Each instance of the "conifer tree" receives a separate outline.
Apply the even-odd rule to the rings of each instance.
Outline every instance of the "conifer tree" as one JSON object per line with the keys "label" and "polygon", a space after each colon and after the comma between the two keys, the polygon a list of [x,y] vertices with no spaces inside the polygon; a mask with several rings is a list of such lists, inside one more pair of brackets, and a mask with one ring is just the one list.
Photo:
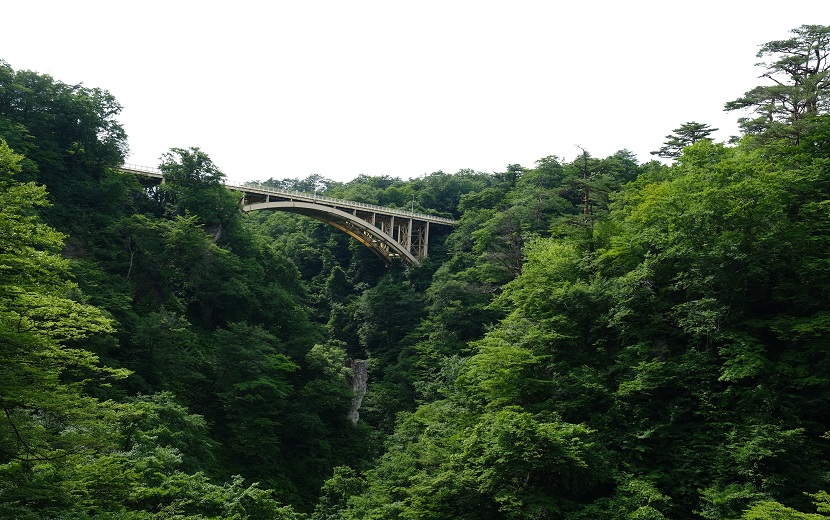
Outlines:
{"label": "conifer tree", "polygon": [[710,134],[719,129],[712,128],[707,124],[692,121],[685,123],[678,128],[672,130],[673,134],[667,135],[663,146],[659,150],[650,152],[653,155],[665,158],[674,159],[681,155],[684,147],[694,144],[699,141],[704,139],[708,139]]}
{"label": "conifer tree", "polygon": [[790,31],[796,36],[783,40],[775,40],[762,45],[756,57],[771,59],[755,64],[765,69],[760,78],[765,78],[773,83],[757,86],[740,97],[725,104],[725,111],[750,109],[755,116],[738,119],[746,134],[772,133],[772,135],[786,134],[796,145],[805,130],[804,125],[814,116],[826,112],[830,104],[830,26],[814,25],[803,25]]}

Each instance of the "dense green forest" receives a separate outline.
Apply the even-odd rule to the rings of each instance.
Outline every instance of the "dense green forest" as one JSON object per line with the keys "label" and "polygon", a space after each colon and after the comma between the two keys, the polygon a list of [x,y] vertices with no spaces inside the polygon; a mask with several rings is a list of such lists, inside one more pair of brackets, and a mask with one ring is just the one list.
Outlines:
{"label": "dense green forest", "polygon": [[[106,91],[0,65],[0,517],[22,519],[260,518],[265,519],[830,519],[830,26],[805,25],[759,48],[763,83],[724,105],[741,117],[742,134],[723,144],[709,138],[716,129],[695,121],[683,123],[654,148],[661,159],[642,163],[626,149],[601,159],[580,148],[573,159],[545,156],[529,167],[511,163],[503,172],[436,172],[409,180],[365,175],[343,184],[315,174],[304,179],[260,179],[267,185],[452,217],[458,226],[430,238],[430,257],[416,267],[388,266],[349,236],[314,219],[280,212],[242,212],[238,195],[223,186],[224,174],[200,148],[170,148],[158,165],[166,180],[159,186],[117,170],[129,152],[118,101]],[[356,423],[349,419],[354,359],[369,360],[369,386]]]}

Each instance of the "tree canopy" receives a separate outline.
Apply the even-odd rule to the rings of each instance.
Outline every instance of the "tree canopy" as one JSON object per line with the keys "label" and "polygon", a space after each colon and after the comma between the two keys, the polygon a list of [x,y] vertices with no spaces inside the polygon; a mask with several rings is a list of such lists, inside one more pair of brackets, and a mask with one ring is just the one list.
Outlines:
{"label": "tree canopy", "polygon": [[[830,517],[830,121],[826,93],[827,27],[805,24],[790,39],[766,43],[759,52],[769,85],[752,90],[725,108],[755,110],[739,141],[715,143],[710,125],[690,121],[673,130],[657,155],[673,161],[640,163],[626,148],[602,158],[581,147],[571,157],[545,156],[531,165],[509,164],[501,172],[434,172],[415,179],[364,175],[343,184],[315,174],[303,179],[268,179],[266,184],[453,217],[458,226],[430,234],[430,257],[417,267],[387,266],[345,233],[305,216],[275,212],[243,214],[219,167],[200,148],[172,148],[160,158],[163,185],[116,171],[127,148],[115,99],[104,90],[62,84],[51,77],[0,65],[0,517],[8,518],[529,519],[817,519]],[[368,367],[368,388],[357,390],[357,367]]]}
{"label": "tree canopy", "polygon": [[768,59],[756,64],[765,71],[760,75],[772,83],[758,86],[725,105],[726,111],[750,109],[755,116],[738,120],[746,133],[773,132],[784,133],[797,144],[811,118],[826,111],[830,106],[830,39],[830,26],[814,25],[803,25],[792,30],[794,36],[788,39],[771,41],[761,46],[756,57]]}
{"label": "tree canopy", "polygon": [[711,128],[709,125],[692,121],[685,123],[676,129],[671,131],[675,133],[666,136],[667,140],[659,150],[651,152],[652,155],[657,155],[661,157],[675,159],[681,155],[684,147],[694,144],[703,139],[708,139],[713,132],[719,130],[716,128]]}

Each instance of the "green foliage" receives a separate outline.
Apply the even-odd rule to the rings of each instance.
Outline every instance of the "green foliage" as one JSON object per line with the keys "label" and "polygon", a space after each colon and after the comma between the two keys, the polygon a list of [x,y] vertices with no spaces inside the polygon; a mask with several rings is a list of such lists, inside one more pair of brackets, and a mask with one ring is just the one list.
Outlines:
{"label": "green foliage", "polygon": [[[803,493],[826,487],[826,374],[827,236],[828,172],[821,131],[815,127],[817,145],[763,148],[751,141],[732,149],[702,138],[685,144],[676,166],[632,165],[624,153],[601,161],[584,154],[568,165],[549,159],[532,171],[510,166],[497,187],[463,196],[460,230],[447,241],[452,257],[434,275],[417,355],[438,367],[421,373],[424,404],[398,422],[387,453],[367,475],[367,488],[350,498],[343,517],[390,518],[542,517],[546,514],[572,518],[815,518]],[[554,475],[575,475],[573,488],[561,486],[535,496],[533,468],[546,466],[536,454],[556,454],[542,426],[554,416],[569,428],[584,428],[580,450],[569,469],[553,471]],[[491,331],[465,323],[464,317],[490,322]]]}
{"label": "green foliage", "polygon": [[657,155],[664,158],[676,159],[681,156],[685,147],[694,144],[700,140],[707,139],[710,134],[719,129],[711,128],[708,124],[693,122],[686,122],[678,128],[673,130],[674,134],[666,135],[667,140],[659,150],[651,152],[652,155]]}
{"label": "green foliage", "polygon": [[803,25],[790,31],[796,36],[785,40],[774,40],[762,45],[757,55],[758,58],[772,58],[771,62],[761,62],[756,65],[765,68],[761,76],[772,81],[771,85],[758,86],[725,105],[726,110],[752,109],[755,118],[741,118],[739,122],[746,134],[763,134],[775,138],[787,138],[796,144],[809,126],[813,117],[827,112],[830,94],[830,27],[818,25]]}
{"label": "green foliage", "polygon": [[[120,107],[103,92],[63,85],[49,78],[0,66],[0,131],[22,156],[0,143],[0,516],[23,518],[301,518],[286,502],[318,519],[658,518],[824,518],[828,513],[830,385],[830,133],[823,90],[826,43],[822,26],[801,26],[793,39],[765,44],[767,75],[781,84],[748,92],[733,108],[759,108],[766,119],[745,126],[751,135],[735,146],[712,143],[709,126],[691,122],[676,129],[664,148],[676,162],[639,164],[626,149],[602,159],[583,151],[571,162],[549,155],[529,169],[513,163],[500,173],[438,172],[411,180],[364,176],[342,184],[319,177],[267,181],[273,185],[457,217],[456,229],[430,237],[431,258],[415,269],[386,268],[363,247],[331,227],[298,215],[242,215],[219,170],[199,148],[173,149],[162,158],[165,186],[144,188],[134,179],[108,171],[124,148],[114,116]],[[356,426],[346,418],[353,396],[350,362],[370,360],[369,388]],[[61,228],[44,225],[43,213]]]}
{"label": "green foliage", "polygon": [[331,477],[322,486],[320,497],[310,520],[339,520],[348,506],[349,498],[362,492],[365,487],[365,481],[359,477],[355,471],[348,467],[336,467]]}
{"label": "green foliage", "polygon": [[201,518],[232,519],[255,519],[300,520],[304,516],[297,513],[290,506],[283,506],[272,498],[269,491],[259,488],[257,484],[246,485],[241,477],[235,477],[232,481],[220,486],[210,483],[202,474],[188,475],[177,473],[162,481],[158,486],[148,487],[137,490],[134,500],[145,505],[145,509],[157,517],[203,519]]}
{"label": "green foliage", "polygon": [[828,518],[824,515],[803,513],[773,501],[764,501],[756,503],[743,514],[741,518],[747,520],[820,520]]}
{"label": "green foliage", "polygon": [[112,322],[98,309],[82,303],[83,296],[68,279],[68,263],[57,254],[63,236],[39,222],[32,209],[45,204],[45,191],[30,184],[18,184],[11,179],[21,159],[2,142],[0,148],[3,179],[0,194],[4,231],[0,245],[2,265],[10,267],[0,272],[0,339],[2,363],[0,438],[0,513],[5,517],[25,518],[90,517],[147,518],[159,514],[184,518],[298,518],[290,508],[283,507],[256,486],[243,487],[241,478],[226,486],[212,485],[202,473],[186,474],[177,468],[193,470],[210,465],[212,445],[203,418],[189,414],[167,394],[132,399],[128,403],[101,402],[84,393],[84,385],[92,379],[124,378],[127,371],[99,367],[95,356],[77,345],[94,336],[112,332]]}
{"label": "green foliage", "polygon": [[588,506],[566,516],[567,520],[576,520],[596,518],[605,518],[613,520],[645,519],[654,520],[661,520],[669,517],[664,514],[671,498],[663,494],[652,483],[647,480],[636,478],[629,475],[619,475],[616,490],[611,497],[599,499]]}
{"label": "green foliage", "polygon": [[461,481],[469,481],[471,486],[490,500],[505,518],[537,518],[561,513],[567,498],[583,491],[590,483],[590,470],[583,454],[590,448],[590,442],[586,440],[592,432],[583,426],[563,423],[555,418],[544,421],[516,408],[508,407],[491,414],[483,414],[462,445],[461,457],[465,461]]}
{"label": "green foliage", "polygon": [[[123,160],[123,130],[110,118],[118,112],[117,103],[102,92],[66,86],[34,73],[15,73],[3,63],[0,128],[30,155],[16,155],[0,140],[0,261],[0,323],[4,384],[0,385],[3,488],[3,502],[13,517],[92,516],[148,517],[164,507],[150,498],[137,504],[130,493],[158,496],[172,515],[210,517],[249,517],[260,506],[270,519],[279,507],[269,491],[257,491],[256,487],[214,485],[213,478],[229,474],[231,465],[221,456],[218,442],[239,447],[251,436],[246,427],[265,424],[275,411],[290,408],[293,417],[312,417],[323,424],[329,442],[347,439],[361,448],[361,435],[339,427],[346,422],[343,406],[321,401],[333,395],[347,403],[351,395],[342,376],[336,391],[322,396],[312,391],[327,375],[287,376],[296,372],[304,355],[321,333],[308,320],[305,290],[291,261],[242,227],[235,200],[219,183],[222,177],[202,151],[175,149],[164,157],[170,179],[162,190],[167,211],[133,179],[106,171]],[[231,415],[220,411],[222,401],[234,406],[256,394],[274,404],[274,409],[251,406],[244,422],[234,429],[221,422]],[[214,330],[223,349],[232,346],[236,338],[253,351],[250,371],[236,365],[237,353],[214,347]],[[312,479],[296,479],[307,502],[329,469],[324,464]],[[291,473],[292,460],[276,459],[265,472],[272,483]],[[48,186],[57,205],[47,206],[45,187],[15,181],[15,177],[36,178]],[[322,454],[333,462],[355,463],[364,455],[346,451],[343,457]],[[71,235],[59,233],[38,218],[44,210]],[[235,511],[228,501],[240,501],[252,496],[254,509]],[[72,109],[87,102],[90,113],[106,114],[98,122]],[[189,414],[181,402],[210,415],[211,431],[202,418]],[[298,435],[281,431],[262,439],[295,441]],[[185,506],[198,503],[200,493],[213,496],[211,505]],[[218,371],[219,364],[241,368],[234,374]],[[107,367],[101,367],[94,352],[106,355]],[[85,135],[101,140],[98,144],[77,141]],[[118,401],[97,401],[92,395],[112,397]],[[70,281],[70,269],[77,274],[80,286]],[[148,397],[128,397],[138,390]],[[246,320],[267,325],[243,325]],[[82,126],[75,135],[71,124]]]}
{"label": "green foliage", "polygon": [[[5,426],[12,429],[3,436],[17,438],[16,447],[4,456],[17,456],[19,452],[31,454],[42,449],[21,437],[15,425],[18,420],[32,421],[29,412],[41,409],[54,411],[79,391],[77,385],[63,384],[62,378],[69,372],[83,378],[94,373],[122,377],[124,373],[118,370],[108,370],[98,367],[96,357],[89,352],[76,347],[77,343],[91,336],[112,332],[112,322],[99,310],[82,302],[76,286],[68,278],[68,263],[57,254],[63,237],[53,229],[41,223],[34,212],[35,208],[46,204],[45,191],[31,183],[22,184],[7,180],[0,183],[0,266],[0,334],[2,338],[2,382],[0,396],[8,422]],[[17,170],[21,157],[12,153],[5,142],[0,141],[0,162],[5,169],[3,177],[9,180]],[[89,413],[88,402],[81,400],[79,414]],[[39,435],[46,451],[52,441]],[[32,432],[43,431],[35,419]]]}
{"label": "green foliage", "polygon": [[214,334],[218,374],[215,382],[222,428],[224,465],[235,472],[244,468],[257,478],[262,478],[271,473],[271,468],[278,466],[281,457],[280,430],[284,425],[283,418],[286,406],[285,399],[292,390],[286,376],[298,368],[287,356],[281,354],[277,339],[260,328],[244,324],[231,324],[228,329],[218,329]]}
{"label": "green foliage", "polygon": [[4,137],[14,149],[28,158],[23,168],[36,170],[43,182],[50,184],[62,173],[77,174],[82,172],[100,174],[103,167],[119,165],[127,151],[126,134],[115,118],[121,112],[121,106],[109,92],[96,88],[88,88],[81,85],[67,85],[48,76],[31,71],[13,71],[8,64],[0,60],[0,123]]}
{"label": "green foliage", "polygon": [[214,235],[214,240],[219,240],[224,232],[224,228],[234,223],[238,217],[239,198],[223,186],[224,175],[213,163],[207,154],[197,148],[184,149],[172,147],[171,151],[162,156],[162,163],[158,166],[164,177],[164,182],[161,187],[161,193],[164,201],[172,206],[175,213],[179,215],[193,214]]}
{"label": "green foliage", "polygon": [[590,445],[590,431],[581,426],[564,423],[555,418],[538,417],[515,408],[506,408],[496,412],[471,415],[449,399],[421,406],[415,414],[403,417],[390,441],[390,449],[368,476],[369,487],[362,495],[360,483],[348,492],[352,494],[343,518],[384,518],[393,515],[403,518],[471,518],[480,517],[535,518],[560,514],[568,500],[593,480],[584,454]]}

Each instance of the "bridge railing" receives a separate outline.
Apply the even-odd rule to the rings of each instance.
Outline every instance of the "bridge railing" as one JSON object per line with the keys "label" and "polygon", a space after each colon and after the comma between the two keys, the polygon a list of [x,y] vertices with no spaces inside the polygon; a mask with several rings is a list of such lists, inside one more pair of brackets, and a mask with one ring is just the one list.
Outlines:
{"label": "bridge railing", "polygon": [[232,181],[225,184],[241,188],[250,188],[282,196],[305,199],[314,201],[325,202],[333,205],[389,214],[403,217],[444,223],[452,225],[456,223],[455,220],[444,217],[408,211],[401,209],[341,199],[334,198],[322,195],[312,194],[291,190],[285,190],[250,182],[242,183]]}
{"label": "bridge railing", "polygon": [[[226,181],[225,185],[232,188],[241,189],[250,189],[280,196],[323,202],[338,206],[375,212],[451,225],[458,223],[453,219],[394,208],[340,199],[292,190],[286,190],[251,182]],[[149,174],[156,176],[163,176],[162,172],[156,168],[131,164],[124,164],[120,169]]]}
{"label": "bridge railing", "polygon": [[151,167],[144,166],[133,164],[126,163],[121,166],[121,169],[146,173],[155,174],[160,176],[163,175],[159,169]]}

